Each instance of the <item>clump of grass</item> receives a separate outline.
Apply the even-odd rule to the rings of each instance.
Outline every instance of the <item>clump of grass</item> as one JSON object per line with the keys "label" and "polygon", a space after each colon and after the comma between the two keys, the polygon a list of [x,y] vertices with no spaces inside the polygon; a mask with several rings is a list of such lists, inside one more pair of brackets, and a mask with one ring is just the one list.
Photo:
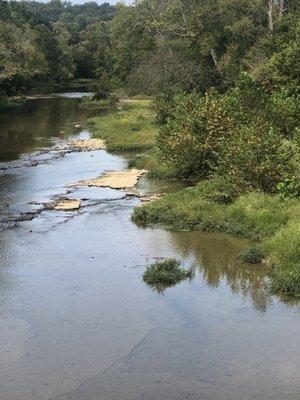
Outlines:
{"label": "clump of grass", "polygon": [[132,217],[133,221],[142,224],[146,224],[161,223],[169,227],[180,229],[192,229],[216,231],[221,231],[258,240],[268,237],[273,234],[291,218],[296,200],[288,200],[283,202],[277,197],[260,193],[248,193],[241,196],[231,204],[220,204],[209,199],[206,191],[200,186],[184,189],[176,193],[167,195],[156,201],[135,209]]}
{"label": "clump of grass", "polygon": [[294,219],[277,231],[275,235],[271,237],[264,243],[264,247],[268,253],[269,260],[274,267],[273,272],[273,276],[271,288],[274,293],[283,293],[293,296],[300,297],[300,212],[300,206],[296,209],[294,209]]}
{"label": "clump of grass", "polygon": [[147,284],[155,287],[156,289],[161,290],[168,287],[173,286],[177,283],[181,281],[191,277],[191,272],[187,271],[180,267],[180,262],[175,259],[167,259],[162,261],[157,262],[149,266],[143,275],[143,279]]}
{"label": "clump of grass", "polygon": [[149,151],[141,154],[136,155],[130,162],[130,167],[134,167],[140,169],[145,169],[149,171],[147,175],[151,178],[171,179],[176,177],[175,171],[173,167],[165,162],[161,160],[158,152],[155,148]]}
{"label": "clump of grass", "polygon": [[252,264],[258,264],[262,262],[264,258],[264,254],[262,250],[258,247],[256,246],[252,246],[243,250],[239,255],[239,257],[238,257],[241,262]]}
{"label": "clump of grass", "polygon": [[105,115],[95,117],[88,120],[88,124],[92,127],[93,133],[93,137],[100,138],[105,140],[108,151],[142,151],[151,149],[155,143],[157,132],[157,127],[154,121],[153,114],[150,108],[150,100],[131,100],[121,102],[122,109],[116,111]]}

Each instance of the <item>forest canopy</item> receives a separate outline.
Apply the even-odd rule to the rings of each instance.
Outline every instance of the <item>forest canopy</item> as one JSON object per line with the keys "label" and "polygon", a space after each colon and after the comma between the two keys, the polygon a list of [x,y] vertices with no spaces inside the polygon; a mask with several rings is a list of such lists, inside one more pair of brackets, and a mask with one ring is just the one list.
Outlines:
{"label": "forest canopy", "polygon": [[132,5],[119,4],[115,6],[105,3],[99,5],[94,2],[76,5],[58,0],[42,3],[31,1],[0,1],[0,88],[10,93],[31,85],[33,81],[64,81],[75,78],[96,78],[105,72],[118,84],[129,86],[133,92],[154,94],[167,87],[188,92],[195,91],[203,93],[212,86],[223,92],[235,83],[242,71],[248,72],[259,81],[270,91],[284,87],[295,95],[299,73],[299,8],[297,0],[255,0],[250,2],[245,0],[138,0]]}

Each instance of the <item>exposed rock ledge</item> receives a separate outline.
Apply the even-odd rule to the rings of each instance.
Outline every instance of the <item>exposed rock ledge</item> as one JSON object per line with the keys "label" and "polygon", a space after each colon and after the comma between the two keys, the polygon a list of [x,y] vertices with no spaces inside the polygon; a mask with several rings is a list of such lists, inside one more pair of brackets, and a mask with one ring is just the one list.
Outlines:
{"label": "exposed rock ledge", "polygon": [[61,197],[51,202],[45,203],[40,204],[42,203],[31,202],[31,204],[42,205],[42,210],[40,211],[46,210],[67,211],[76,211],[80,209],[82,204],[82,201],[78,199],[70,199],[65,197]]}
{"label": "exposed rock ledge", "polygon": [[104,187],[108,187],[114,189],[124,189],[133,188],[138,182],[140,178],[143,174],[147,173],[147,170],[132,169],[125,171],[115,171],[106,173],[98,178],[82,180],[71,186],[87,186]]}
{"label": "exposed rock ledge", "polygon": [[85,139],[71,140],[69,146],[72,151],[90,151],[101,150],[105,149],[105,144],[103,140],[95,138],[90,138],[92,139]]}

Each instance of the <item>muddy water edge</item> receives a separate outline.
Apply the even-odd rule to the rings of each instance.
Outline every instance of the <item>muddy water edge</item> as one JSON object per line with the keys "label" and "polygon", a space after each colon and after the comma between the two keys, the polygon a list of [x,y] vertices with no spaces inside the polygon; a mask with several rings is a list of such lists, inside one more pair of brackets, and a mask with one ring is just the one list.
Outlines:
{"label": "muddy water edge", "polygon": [[[244,265],[236,261],[237,254],[248,242],[227,235],[195,232],[178,232],[155,227],[145,229],[137,227],[129,220],[133,207],[139,204],[139,198],[125,196],[126,192],[107,188],[68,187],[70,183],[93,178],[107,171],[121,171],[127,167],[127,158],[104,151],[60,153],[52,149],[69,137],[88,138],[90,133],[79,126],[88,115],[77,107],[80,94],[68,94],[52,98],[30,100],[17,110],[8,112],[0,116],[0,266],[0,400],[158,400],[200,399],[205,400],[300,400],[300,305],[271,296],[268,290],[268,272],[265,267]],[[141,277],[147,265],[161,257],[176,257],[187,267],[193,266],[195,273],[193,278],[159,293],[144,284]],[[14,215],[33,212],[43,204],[58,196],[81,199],[83,207],[76,211],[42,210],[30,220],[8,223]],[[178,190],[179,184],[155,181],[142,177],[139,184],[140,193],[163,192]]]}

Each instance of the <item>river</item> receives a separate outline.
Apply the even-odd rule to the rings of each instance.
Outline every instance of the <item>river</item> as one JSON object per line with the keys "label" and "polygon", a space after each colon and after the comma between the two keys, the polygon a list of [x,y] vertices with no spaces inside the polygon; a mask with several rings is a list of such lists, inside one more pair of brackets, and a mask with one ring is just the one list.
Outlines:
{"label": "river", "polygon": [[[69,194],[67,185],[78,180],[95,177],[107,170],[121,170],[127,167],[127,157],[102,151],[60,154],[45,150],[69,137],[89,137],[90,133],[78,125],[89,115],[77,107],[81,93],[61,95],[51,98],[29,100],[17,110],[10,110],[0,116],[0,221],[5,222],[9,215],[29,211],[58,194],[84,199],[86,205],[79,212],[43,211],[30,221],[22,221],[11,225],[3,223],[0,232],[0,400],[182,400],[186,399],[213,400],[300,400],[300,305],[270,296],[268,289],[268,272],[265,267],[244,265],[237,262],[235,257],[247,241],[227,235],[195,232],[177,232],[156,227],[139,228],[130,221],[131,210],[140,203],[137,198],[124,199],[123,192],[105,188],[80,188]],[[159,293],[147,286],[141,278],[145,268],[159,257],[176,257],[187,267],[194,266],[195,277]],[[139,185],[142,192],[177,190],[177,186],[169,182],[159,182],[143,177]]]}

